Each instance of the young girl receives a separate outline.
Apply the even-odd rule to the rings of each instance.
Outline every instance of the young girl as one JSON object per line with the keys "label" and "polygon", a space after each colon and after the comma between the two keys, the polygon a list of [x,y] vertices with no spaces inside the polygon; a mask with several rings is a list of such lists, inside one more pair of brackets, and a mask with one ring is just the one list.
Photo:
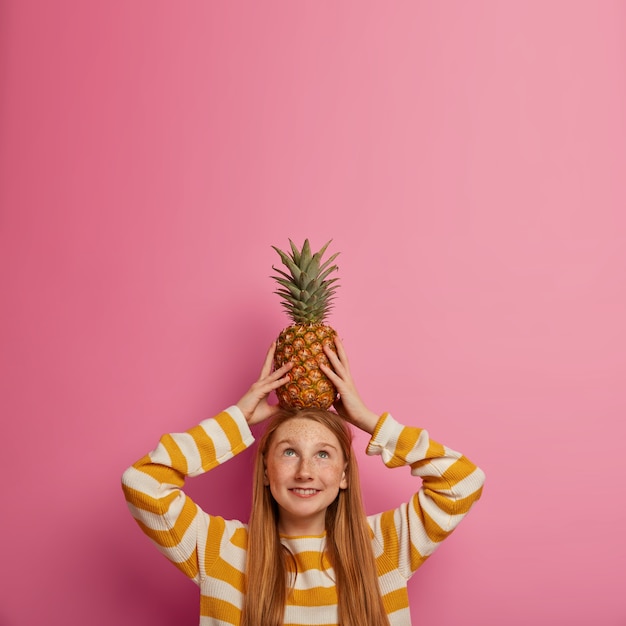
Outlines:
{"label": "young girl", "polygon": [[[481,494],[485,474],[462,455],[431,440],[424,429],[399,425],[387,412],[380,417],[365,406],[356,389],[342,342],[336,339],[337,354],[327,348],[325,352],[333,368],[322,368],[340,392],[335,412],[312,409],[288,412],[268,403],[268,394],[287,382],[290,363],[272,373],[273,346],[269,349],[260,377],[236,405],[184,433],[163,436],[157,448],[130,467],[123,475],[123,487],[133,517],[166,557],[200,586],[200,626],[275,626],[286,625],[398,626],[411,624],[406,583],[410,577],[454,529]],[[249,426],[272,418],[258,446],[253,482],[253,501],[249,525],[204,513],[182,490],[185,477],[201,475],[246,449],[254,442]],[[361,500],[358,472],[347,421],[371,435],[366,454],[381,455],[386,467],[410,466],[411,474],[422,479],[421,489],[408,502],[391,511],[366,517]]]}

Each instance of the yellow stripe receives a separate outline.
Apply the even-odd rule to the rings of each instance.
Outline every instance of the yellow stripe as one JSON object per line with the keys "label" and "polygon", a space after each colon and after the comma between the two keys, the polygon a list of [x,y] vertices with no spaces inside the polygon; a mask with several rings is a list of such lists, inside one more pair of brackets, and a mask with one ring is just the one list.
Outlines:
{"label": "yellow stripe", "polygon": [[[394,511],[387,511],[382,514],[380,523],[383,531],[383,554],[387,556],[394,564],[397,562],[399,554],[399,539],[394,521]],[[383,571],[379,571],[379,574],[386,573],[392,569],[383,568]],[[379,567],[378,560],[377,562],[377,570]],[[380,565],[382,566],[382,561]]]}
{"label": "yellow stripe", "polygon": [[379,577],[392,571],[397,568],[397,564],[392,559],[390,555],[383,551],[375,560],[376,569]]}
{"label": "yellow stripe", "polygon": [[295,556],[298,572],[302,572],[310,570],[315,570],[324,571],[330,568],[330,562],[325,558],[325,554],[323,552],[315,551],[304,551],[296,554]]}
{"label": "yellow stripe", "polygon": [[461,456],[444,472],[443,477],[453,486],[471,474],[476,468],[474,464],[465,457]]}
{"label": "yellow stripe", "polygon": [[248,550],[248,534],[245,528],[238,528],[233,534],[231,538],[231,543],[236,546],[244,550]]}
{"label": "yellow stripe", "polygon": [[443,445],[433,440],[429,440],[429,446],[427,451],[426,456],[429,459],[445,457],[446,453],[445,449]]}
{"label": "yellow stripe", "polygon": [[221,412],[215,419],[223,430],[230,444],[230,449],[235,453],[243,446],[243,442],[239,428],[235,420],[226,412]]}
{"label": "yellow stripe", "polygon": [[226,561],[221,558],[219,558],[216,562],[214,567],[211,573],[211,577],[223,581],[239,591],[243,593],[245,585],[245,578],[244,573],[239,570]]}
{"label": "yellow stripe", "polygon": [[330,587],[314,587],[310,589],[303,590],[295,589],[290,593],[286,604],[309,607],[336,605],[338,603],[336,586]]}
{"label": "yellow stripe", "polygon": [[235,625],[240,625],[241,611],[234,605],[227,601],[202,595],[200,601],[200,615],[204,617],[208,617]]}
{"label": "yellow stripe", "polygon": [[386,465],[389,467],[397,467],[405,465],[409,454],[414,448],[422,430],[412,427],[403,427],[397,442],[393,458]]}
{"label": "yellow stripe", "polygon": [[454,515],[460,512],[457,507],[457,501],[456,501],[448,496],[430,490],[430,484],[424,491],[433,502],[440,510],[448,515]]}
{"label": "yellow stripe", "polygon": [[[376,558],[376,566],[378,577],[395,570],[398,564],[400,549],[400,542],[394,522],[393,517],[393,511],[382,513],[381,525],[383,529],[383,553]],[[417,570],[428,558],[423,556],[411,542],[409,548],[410,552],[409,556],[409,560],[411,571]]]}
{"label": "yellow stripe", "polygon": [[427,513],[427,512],[420,507],[417,496],[413,496],[412,503],[415,514],[420,518],[426,533],[430,540],[437,543],[448,537],[451,531],[444,531]]}
{"label": "yellow stripe", "polygon": [[171,461],[171,465],[185,475],[188,473],[187,464],[187,460],[177,444],[171,435],[167,434],[161,438],[161,442],[169,454]]}
{"label": "yellow stripe", "polygon": [[387,614],[409,607],[409,603],[408,594],[406,588],[402,588],[385,594],[382,599]]}
{"label": "yellow stripe", "polygon": [[[441,476],[428,476],[423,479],[428,482],[429,487],[438,491],[451,489],[457,484],[472,474],[476,468],[472,463],[462,456],[454,462]],[[418,462],[411,467],[418,467],[424,463]]]}
{"label": "yellow stripe", "polygon": [[456,514],[466,514],[477,500],[479,499],[482,493],[482,487],[481,487],[470,495],[465,498],[459,499],[456,502],[455,510]]}
{"label": "yellow stripe", "polygon": [[451,484],[449,479],[441,476],[426,476],[423,478],[424,486],[430,491],[440,491],[447,490],[451,489],[453,485]]}
{"label": "yellow stripe", "polygon": [[219,517],[210,517],[209,526],[207,532],[204,564],[205,570],[208,573],[218,559],[219,555],[222,538],[225,530],[225,522],[223,518]]}
{"label": "yellow stripe", "polygon": [[423,556],[411,542],[410,549],[410,563],[411,571],[416,571],[428,558],[428,556]]}
{"label": "yellow stripe", "polygon": [[476,500],[480,497],[482,489],[478,490],[469,496],[464,498],[455,500],[445,495],[431,491],[428,487],[425,491],[434,502],[439,509],[450,515],[464,514],[468,512]]}
{"label": "yellow stripe", "polygon": [[177,546],[196,516],[197,508],[195,504],[190,498],[186,498],[184,506],[173,527],[169,530],[155,530],[150,528],[138,519],[137,521],[144,533],[154,540],[158,545],[166,547],[173,547]]}
{"label": "yellow stripe", "polygon": [[198,425],[190,429],[188,432],[193,438],[200,453],[202,467],[204,471],[208,471],[219,464],[216,457],[215,446],[212,440],[208,435],[202,426]]}
{"label": "yellow stripe", "polygon": [[132,465],[134,468],[148,475],[160,483],[172,484],[180,488],[184,483],[184,476],[177,470],[164,465],[153,463],[148,455],[147,455]]}
{"label": "yellow stripe", "polygon": [[154,498],[140,491],[124,485],[123,489],[127,501],[131,503],[138,508],[158,515],[162,515],[169,510],[172,501],[181,496],[180,491],[175,490],[165,497],[159,498]]}

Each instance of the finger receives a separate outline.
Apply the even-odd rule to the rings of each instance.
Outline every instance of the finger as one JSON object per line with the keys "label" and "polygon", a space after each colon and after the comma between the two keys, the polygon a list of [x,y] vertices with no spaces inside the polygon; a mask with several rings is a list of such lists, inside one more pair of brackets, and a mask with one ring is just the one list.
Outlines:
{"label": "finger", "polygon": [[324,363],[320,363],[319,366],[322,371],[331,381],[334,385],[338,388],[343,385],[344,379],[335,371],[330,367]]}
{"label": "finger", "polygon": [[349,370],[349,363],[348,359],[343,342],[337,333],[334,338],[335,341],[335,345],[337,349],[337,353],[342,364]]}
{"label": "finger", "polygon": [[263,389],[267,393],[289,382],[290,378],[288,375],[289,370],[293,367],[293,362],[289,362],[270,374],[260,381]]}
{"label": "finger", "polygon": [[326,355],[333,368],[338,374],[345,371],[346,369],[339,356],[334,350],[328,346],[324,346],[324,352]]}
{"label": "finger", "polygon": [[261,372],[260,378],[264,378],[270,374],[272,368],[273,360],[276,344],[276,342],[272,342],[270,346],[266,355],[265,360]]}
{"label": "finger", "polygon": [[285,374],[291,370],[294,365],[294,362],[289,361],[270,374],[269,378],[282,378]]}

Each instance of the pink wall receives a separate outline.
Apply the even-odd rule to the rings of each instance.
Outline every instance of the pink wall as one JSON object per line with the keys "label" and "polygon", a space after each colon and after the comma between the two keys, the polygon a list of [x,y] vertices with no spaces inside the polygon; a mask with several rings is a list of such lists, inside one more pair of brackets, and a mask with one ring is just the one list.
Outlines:
{"label": "pink wall", "polygon": [[[333,237],[332,251],[340,251],[342,287],[331,321],[344,337],[360,387],[371,407],[420,426],[483,465],[489,477],[483,501],[411,583],[414,622],[479,626],[626,625],[624,480],[626,320],[626,9],[623,2],[601,1],[387,3],[83,1],[6,0],[0,4],[0,277],[2,286],[0,399],[3,429],[0,625],[40,624],[164,626],[197,624],[196,590],[144,540],[127,512],[118,483],[123,468],[152,447],[162,432],[183,429],[237,400],[257,373],[265,348],[286,322],[268,277],[277,257],[270,247],[309,237],[316,246]],[[190,489],[204,505],[231,517],[247,515],[249,455],[218,470],[223,493],[207,477]],[[376,458],[361,462],[369,510],[396,504],[411,491],[409,475],[385,472]]]}

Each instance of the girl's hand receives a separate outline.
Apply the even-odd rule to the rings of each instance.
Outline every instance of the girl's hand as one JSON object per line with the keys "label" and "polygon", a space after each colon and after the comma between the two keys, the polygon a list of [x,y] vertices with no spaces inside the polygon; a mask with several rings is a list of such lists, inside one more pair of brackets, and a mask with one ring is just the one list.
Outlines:
{"label": "girl's hand", "polygon": [[335,342],[337,353],[325,346],[324,351],[333,368],[321,364],[320,368],[336,387],[340,397],[334,404],[335,409],[342,417],[369,434],[373,434],[380,417],[368,408],[364,403],[359,394],[351,374],[347,356],[342,342],[339,337],[335,334]]}
{"label": "girl's hand", "polygon": [[246,420],[250,425],[258,423],[270,417],[278,411],[278,405],[270,405],[267,399],[269,394],[273,391],[289,381],[287,373],[293,366],[291,361],[272,373],[272,366],[275,348],[275,342],[273,342],[268,350],[262,370],[259,379],[252,385],[248,391],[239,401],[236,405],[242,412]]}

